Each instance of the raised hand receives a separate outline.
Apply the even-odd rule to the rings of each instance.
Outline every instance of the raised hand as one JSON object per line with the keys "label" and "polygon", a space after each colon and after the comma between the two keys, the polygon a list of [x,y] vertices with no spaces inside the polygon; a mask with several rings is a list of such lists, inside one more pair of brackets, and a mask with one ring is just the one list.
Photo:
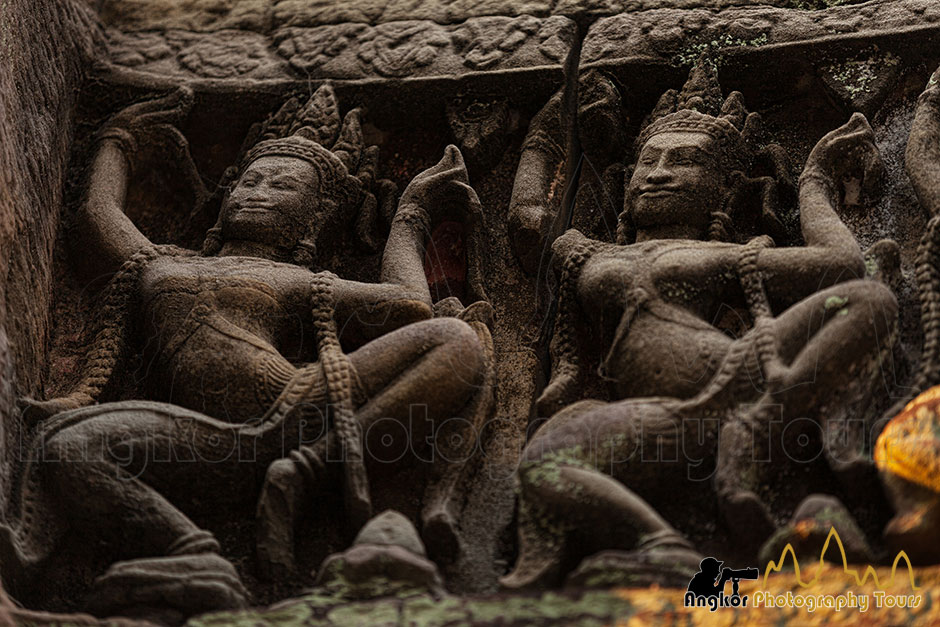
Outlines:
{"label": "raised hand", "polygon": [[923,209],[932,216],[940,215],[940,137],[940,66],[928,81],[925,89],[918,99],[915,115],[905,153],[905,166],[916,194]]}
{"label": "raised hand", "polygon": [[435,222],[457,210],[462,213],[475,206],[479,206],[480,202],[475,192],[469,184],[468,176],[462,155],[455,146],[449,145],[444,152],[443,158],[435,165],[418,174],[409,184],[403,193],[399,205],[399,212],[417,212],[428,228]]}
{"label": "raised hand", "polygon": [[809,156],[804,173],[812,173],[825,176],[837,187],[841,184],[852,179],[860,180],[862,194],[868,197],[874,196],[883,181],[885,169],[880,153],[876,145],[873,132],[865,116],[855,112],[847,123],[823,136],[816,144]]}
{"label": "raised hand", "polygon": [[124,148],[125,156],[132,162],[139,143],[167,143],[179,153],[188,153],[188,142],[176,126],[187,115],[193,104],[193,90],[187,86],[180,86],[174,91],[162,97],[130,105],[110,118],[101,130],[100,134],[102,138],[114,138],[120,140]]}
{"label": "raised hand", "polygon": [[130,105],[110,118],[106,125],[108,127],[118,127],[133,131],[134,130],[148,129],[161,124],[176,124],[190,111],[193,101],[193,90],[187,86],[180,86],[174,91],[162,97]]}

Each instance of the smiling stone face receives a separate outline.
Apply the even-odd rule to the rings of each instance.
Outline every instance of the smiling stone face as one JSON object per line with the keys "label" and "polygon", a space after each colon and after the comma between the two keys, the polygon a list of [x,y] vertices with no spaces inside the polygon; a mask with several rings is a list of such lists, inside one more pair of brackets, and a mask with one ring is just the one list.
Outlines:
{"label": "smiling stone face", "polygon": [[628,199],[633,208],[633,220],[638,231],[664,232],[666,237],[682,237],[692,239],[703,239],[710,223],[712,212],[719,209],[723,197],[727,191],[725,176],[720,165],[714,141],[708,134],[697,132],[666,132],[652,136],[643,147],[627,189]]}
{"label": "smiling stone face", "polygon": [[306,232],[310,218],[315,209],[319,181],[316,169],[312,164],[302,159],[282,156],[268,156],[257,159],[247,167],[229,194],[222,209],[222,236],[225,241],[240,240],[291,248]]}

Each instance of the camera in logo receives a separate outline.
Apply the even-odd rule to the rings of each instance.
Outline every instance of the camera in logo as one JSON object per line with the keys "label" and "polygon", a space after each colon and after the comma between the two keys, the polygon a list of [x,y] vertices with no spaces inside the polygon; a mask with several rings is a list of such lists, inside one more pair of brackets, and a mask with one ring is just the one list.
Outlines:
{"label": "camera in logo", "polygon": [[[700,571],[694,575],[690,581],[684,600],[684,607],[708,607],[711,611],[715,611],[720,607],[747,607],[748,595],[739,595],[739,583],[741,579],[758,580],[759,572],[757,568],[734,569],[722,568],[723,562],[711,557],[706,557],[700,563]],[[732,594],[727,596],[724,592],[729,579],[732,583]]]}

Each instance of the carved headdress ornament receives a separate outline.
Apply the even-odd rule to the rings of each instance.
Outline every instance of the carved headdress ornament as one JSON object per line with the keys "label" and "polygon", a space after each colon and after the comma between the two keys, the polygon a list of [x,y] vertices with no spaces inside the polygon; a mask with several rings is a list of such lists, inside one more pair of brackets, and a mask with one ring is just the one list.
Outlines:
{"label": "carved headdress ornament", "polygon": [[295,97],[290,99],[272,116],[262,123],[256,138],[248,137],[256,142],[245,154],[240,164],[240,172],[257,159],[268,156],[280,156],[302,159],[316,166],[321,175],[321,183],[330,187],[358,187],[358,180],[352,175],[358,172],[363,148],[359,108],[352,110],[341,121],[334,91],[330,85],[322,85],[305,103]]}
{"label": "carved headdress ornament", "polygon": [[[376,180],[379,150],[376,146],[365,146],[362,134],[359,108],[353,109],[341,118],[335,93],[331,85],[324,84],[308,99],[293,97],[283,104],[277,112],[250,130],[243,145],[237,168],[230,168],[225,177],[231,182],[236,180],[251,163],[263,157],[275,156],[301,159],[315,166],[319,183],[317,202],[312,206],[307,232],[303,237],[294,256],[297,264],[312,265],[319,234],[356,220],[356,231],[361,242],[373,248],[379,212],[378,201],[372,190],[375,185],[384,196],[394,198],[394,183]],[[218,223],[208,234],[204,252],[211,255],[221,244],[221,227]]]}
{"label": "carved headdress ornament", "polygon": [[719,83],[715,66],[703,58],[693,68],[681,91],[670,89],[662,95],[637,140],[638,151],[652,136],[669,132],[694,132],[705,133],[716,140],[723,163],[733,169],[746,169],[753,157],[755,140],[760,133],[761,124],[759,114],[746,112],[741,93],[734,91],[724,100]]}

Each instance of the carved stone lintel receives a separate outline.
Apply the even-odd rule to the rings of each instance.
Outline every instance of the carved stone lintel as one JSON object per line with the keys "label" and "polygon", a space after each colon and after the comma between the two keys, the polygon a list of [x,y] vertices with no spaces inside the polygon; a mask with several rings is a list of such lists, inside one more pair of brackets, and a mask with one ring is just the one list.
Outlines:
{"label": "carved stone lintel", "polygon": [[561,68],[574,42],[576,25],[565,17],[538,18],[525,15],[517,17],[493,16],[476,18],[454,25],[443,25],[429,20],[412,20],[383,23],[375,26],[359,23],[349,23],[309,27],[285,26],[268,35],[249,31],[230,30],[202,33],[173,30],[158,32],[125,33],[113,29],[109,31],[111,61],[118,66],[131,67],[140,72],[214,79],[340,79],[450,77],[484,71],[520,70],[550,67]]}
{"label": "carved stone lintel", "polygon": [[717,52],[723,49],[747,50],[781,44],[827,40],[847,36],[873,36],[891,34],[903,29],[940,29],[940,5],[925,0],[899,0],[894,2],[870,2],[858,7],[854,5],[835,7],[822,11],[794,11],[782,8],[760,7],[734,7],[715,12],[705,8],[683,10],[663,8],[639,13],[626,13],[597,20],[590,28],[584,40],[581,58],[581,68],[615,65],[624,62],[692,64],[704,52]]}

